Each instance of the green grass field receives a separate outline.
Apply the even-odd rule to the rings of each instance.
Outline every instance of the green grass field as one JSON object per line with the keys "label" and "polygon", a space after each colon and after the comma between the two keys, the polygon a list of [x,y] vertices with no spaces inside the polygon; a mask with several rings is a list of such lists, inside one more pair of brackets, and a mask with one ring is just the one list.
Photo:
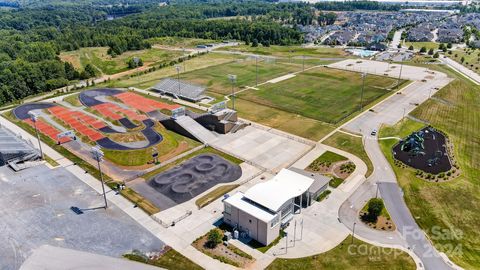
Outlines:
{"label": "green grass field", "polygon": [[[452,51],[452,54],[446,54],[448,57],[452,59],[466,67],[477,73],[480,73],[480,51],[466,48],[458,50],[456,50]],[[463,56],[464,61],[462,64],[461,60]]]}
{"label": "green grass field", "polygon": [[336,132],[331,136],[326,139],[323,143],[330,146],[343,150],[357,156],[357,157],[361,159],[366,163],[367,167],[367,172],[366,177],[370,176],[373,171],[373,166],[367,154],[364,149],[363,144],[362,138],[353,136],[339,132]]}
{"label": "green grass field", "polygon": [[123,257],[130,260],[148,264],[170,270],[177,269],[199,270],[204,269],[199,266],[175,250],[171,249],[157,259],[149,259],[139,255],[135,254],[125,254]]}
{"label": "green grass field", "polygon": [[[254,59],[242,58],[244,59],[237,59],[234,61],[193,71],[180,74],[180,79],[189,81],[193,83],[202,85],[207,87],[209,92],[212,92],[227,95],[231,93],[231,83],[228,78],[228,74],[234,74],[237,76],[236,87],[237,91],[242,88],[248,86],[255,86],[256,82],[256,63]],[[261,83],[280,76],[293,72],[300,71],[302,68],[301,64],[285,62],[280,62],[258,61],[258,82]]]}
{"label": "green grass field", "polygon": [[265,269],[270,270],[283,270],[306,269],[335,269],[349,270],[372,269],[390,269],[394,270],[407,269],[417,269],[413,260],[407,253],[402,251],[388,248],[383,248],[371,245],[357,239],[356,238],[352,244],[350,235],[339,245],[330,251],[317,255],[295,259],[276,259]]}
{"label": "green grass field", "polygon": [[[454,156],[460,166],[461,176],[445,183],[430,183],[415,177],[415,171],[409,168],[403,169],[393,166],[399,182],[403,190],[405,199],[407,204],[420,227],[427,232],[437,249],[446,253],[455,263],[467,269],[480,269],[480,236],[478,232],[478,225],[480,221],[480,172],[480,88],[458,74],[438,65],[437,69],[443,71],[457,79],[434,95],[435,99],[430,99],[415,110],[411,115],[429,122],[435,127],[447,133],[454,146]],[[410,121],[404,121],[394,127],[380,129],[380,136],[403,136],[423,125]],[[458,237],[449,237],[442,239],[439,235],[432,232],[432,228],[460,231],[461,235],[457,234]],[[392,165],[393,161],[390,149],[397,142],[394,140],[381,141],[382,149]]]}
{"label": "green grass field", "polygon": [[152,161],[152,151],[153,147],[157,151],[159,155],[158,157],[161,162],[169,159],[200,145],[200,143],[171,131],[164,128],[159,124],[155,129],[163,136],[163,140],[158,144],[150,148],[135,150],[114,150],[104,149],[105,158],[116,164],[124,166],[140,166],[148,164],[146,163]]}
{"label": "green grass field", "polygon": [[75,68],[82,70],[87,64],[91,64],[98,69],[100,73],[109,75],[124,71],[128,69],[127,62],[130,59],[134,57],[140,57],[143,61],[145,65],[160,62],[168,62],[182,55],[182,52],[178,51],[172,51],[154,48],[150,49],[135,51],[128,51],[114,58],[107,54],[108,47],[91,47],[87,48],[82,48],[76,51],[62,52],[59,57],[64,61],[72,63]]}
{"label": "green grass field", "polygon": [[312,48],[306,48],[299,46],[276,46],[264,47],[260,45],[257,47],[253,47],[244,45],[240,45],[235,47],[227,47],[219,49],[221,50],[225,50],[242,52],[246,52],[255,54],[272,56],[287,57],[306,56],[310,57],[323,58],[347,58],[347,53],[343,49],[337,48],[324,47]]}
{"label": "green grass field", "polygon": [[219,41],[204,39],[191,38],[175,37],[158,37],[156,38],[151,38],[146,41],[148,41],[152,44],[156,45],[173,47],[182,48],[194,48],[198,45],[202,45],[206,44],[219,42]]}
{"label": "green grass field", "polygon": [[427,51],[432,48],[433,49],[438,49],[438,48],[440,44],[435,42],[405,42],[405,44],[404,46],[408,48],[409,48],[412,44],[415,50],[419,50],[423,47],[426,47],[427,49]]}
{"label": "green grass field", "polygon": [[[149,73],[138,76],[132,77],[128,76],[120,79],[110,81],[106,86],[113,87],[130,87],[147,88],[151,87],[157,83],[163,78],[170,77],[177,77],[177,72],[174,66],[169,66]],[[187,72],[189,72],[231,62],[241,58],[242,57],[223,54],[213,53],[208,53],[208,54],[199,56],[186,61],[181,64],[182,68],[182,77],[184,73],[183,66]]]}
{"label": "green grass field", "polygon": [[[246,99],[253,102],[272,107],[296,114],[333,124],[337,123],[356,111],[360,109],[362,83],[361,74],[353,72],[325,68],[319,67],[297,74],[296,77],[275,83],[262,84],[259,91],[251,90],[245,91],[239,94],[239,99]],[[369,75],[365,81],[365,88],[363,98],[363,105],[365,106],[391,91],[389,89],[395,86],[396,80],[388,77]]]}
{"label": "green grass field", "polygon": [[[242,99],[237,99],[235,103],[236,105],[236,109],[239,113],[239,116],[258,123],[306,138],[316,141],[319,140],[329,133],[335,128],[333,125],[317,120],[288,112]],[[231,102],[229,102],[229,107],[231,107]]]}

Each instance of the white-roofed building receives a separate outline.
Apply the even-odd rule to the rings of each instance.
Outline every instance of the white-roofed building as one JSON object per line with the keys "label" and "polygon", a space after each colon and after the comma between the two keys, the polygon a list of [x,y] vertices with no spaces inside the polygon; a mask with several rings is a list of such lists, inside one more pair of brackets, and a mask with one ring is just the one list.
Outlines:
{"label": "white-roofed building", "polygon": [[[268,245],[278,237],[281,227],[289,222],[297,210],[301,212],[302,205],[307,207],[311,202],[310,195],[319,193],[311,188],[320,185],[313,185],[318,179],[287,169],[283,169],[273,178],[265,182],[257,184],[246,191],[245,193],[239,192],[231,196],[224,200],[224,222],[225,222],[241,232],[245,233],[250,237],[263,244]],[[325,189],[328,182],[322,185],[319,188]]]}

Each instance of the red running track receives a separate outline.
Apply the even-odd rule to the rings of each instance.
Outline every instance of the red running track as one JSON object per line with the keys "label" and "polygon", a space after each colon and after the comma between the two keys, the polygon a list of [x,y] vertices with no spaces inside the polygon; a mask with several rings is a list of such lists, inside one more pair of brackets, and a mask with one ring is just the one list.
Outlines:
{"label": "red running track", "polygon": [[119,98],[122,102],[129,106],[145,113],[160,109],[172,110],[181,107],[180,105],[173,105],[156,101],[131,92],[125,92],[115,95],[115,97]]}
{"label": "red running track", "polygon": [[80,111],[74,111],[64,107],[59,106],[55,106],[48,109],[49,112],[64,123],[66,125],[70,127],[79,133],[87,137],[92,141],[96,141],[104,138],[104,136],[99,132],[95,130],[107,126],[101,121]]}

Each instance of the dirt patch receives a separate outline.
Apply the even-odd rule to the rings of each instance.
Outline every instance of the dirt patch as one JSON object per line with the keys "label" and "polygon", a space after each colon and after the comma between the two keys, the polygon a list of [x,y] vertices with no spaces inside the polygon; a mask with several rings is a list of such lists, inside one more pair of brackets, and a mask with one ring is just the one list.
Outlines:
{"label": "dirt patch", "polygon": [[351,162],[347,160],[348,161],[341,161],[333,163],[326,163],[315,166],[315,169],[308,167],[305,169],[308,171],[314,172],[326,175],[328,176],[328,175],[343,179],[344,180],[352,173],[355,168],[355,165]]}
{"label": "dirt patch", "polygon": [[360,219],[371,228],[374,229],[382,231],[395,231],[396,227],[392,220],[388,217],[383,216],[379,216],[376,223],[363,221],[362,216],[368,214],[365,212],[360,212]]}
{"label": "dirt patch", "polygon": [[254,261],[254,259],[250,259],[245,257],[240,256],[233,251],[237,247],[232,247],[230,248],[222,244],[217,245],[215,248],[207,248],[205,244],[206,244],[208,236],[206,235],[196,240],[192,245],[198,250],[206,254],[211,257],[221,261],[225,263],[231,264],[241,268],[248,268]]}
{"label": "dirt patch", "polygon": [[338,162],[332,165],[332,174],[336,177],[340,178],[344,180],[349,176],[352,174],[355,169],[355,165],[352,162],[348,161],[341,161],[343,162]]}

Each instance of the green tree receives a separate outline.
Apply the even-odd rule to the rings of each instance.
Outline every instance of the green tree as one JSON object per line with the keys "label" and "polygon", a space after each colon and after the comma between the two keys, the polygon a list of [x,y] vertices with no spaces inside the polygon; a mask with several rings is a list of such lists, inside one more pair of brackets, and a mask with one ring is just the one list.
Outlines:
{"label": "green tree", "polygon": [[258,40],[257,39],[253,39],[251,47],[258,47]]}
{"label": "green tree", "polygon": [[450,49],[452,48],[452,43],[449,42],[447,45],[447,48]]}
{"label": "green tree", "polygon": [[460,63],[464,63],[465,62],[465,58],[466,57],[462,56],[460,61],[462,62]]}
{"label": "green tree", "polygon": [[440,53],[436,52],[435,53],[433,56],[433,58],[439,58],[439,54]]}
{"label": "green tree", "polygon": [[414,50],[414,46],[412,45],[410,45],[408,49],[408,50],[413,51]]}
{"label": "green tree", "polygon": [[218,244],[222,243],[223,237],[224,237],[223,233],[220,229],[216,228],[214,229],[213,229],[208,232],[206,245],[210,248],[215,248]]}
{"label": "green tree", "polygon": [[420,53],[426,53],[427,51],[427,49],[424,45],[422,48],[421,46]]}
{"label": "green tree", "polygon": [[432,48],[430,48],[428,52],[428,55],[433,55],[434,53],[434,49]]}
{"label": "green tree", "polygon": [[373,198],[368,202],[368,206],[367,215],[369,220],[373,222],[377,222],[376,221],[380,215],[384,207],[384,204],[382,199],[377,198]]}

